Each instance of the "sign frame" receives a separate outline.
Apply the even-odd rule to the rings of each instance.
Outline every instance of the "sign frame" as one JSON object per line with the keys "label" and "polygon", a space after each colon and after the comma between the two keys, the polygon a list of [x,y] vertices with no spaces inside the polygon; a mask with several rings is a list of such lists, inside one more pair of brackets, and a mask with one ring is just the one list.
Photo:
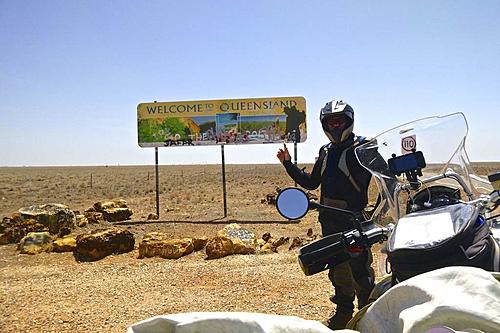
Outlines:
{"label": "sign frame", "polygon": [[306,113],[306,99],[300,95],[291,97],[275,97],[232,99],[190,101],[168,102],[139,103],[137,107],[138,143],[140,147],[171,147],[188,146],[258,144],[267,143],[280,143],[289,141],[304,142],[307,138]]}

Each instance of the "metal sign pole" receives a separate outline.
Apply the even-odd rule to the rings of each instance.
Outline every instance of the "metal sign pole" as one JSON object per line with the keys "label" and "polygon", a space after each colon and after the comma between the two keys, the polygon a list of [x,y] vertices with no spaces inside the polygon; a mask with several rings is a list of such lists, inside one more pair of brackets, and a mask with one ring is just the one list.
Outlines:
{"label": "metal sign pole", "polygon": [[155,147],[155,171],[156,191],[156,213],[158,217],[160,216],[159,197],[159,174],[158,155],[158,147]]}
{"label": "metal sign pole", "polygon": [[297,165],[297,143],[298,142],[294,141],[294,164]]}
{"label": "metal sign pole", "polygon": [[223,192],[223,196],[224,214],[224,218],[227,217],[227,209],[226,192],[226,188],[225,169],[225,165],[224,148],[224,144],[222,144],[221,147],[222,167],[222,172]]}
{"label": "metal sign pole", "polygon": [[[297,139],[296,130],[291,131],[293,132],[294,151],[294,164],[297,165]],[[295,187],[297,187],[297,183],[295,181]]]}

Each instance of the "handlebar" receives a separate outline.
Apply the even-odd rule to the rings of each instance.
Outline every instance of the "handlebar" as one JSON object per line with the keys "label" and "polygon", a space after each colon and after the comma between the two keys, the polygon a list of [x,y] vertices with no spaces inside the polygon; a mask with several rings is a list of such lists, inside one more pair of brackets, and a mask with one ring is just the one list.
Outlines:
{"label": "handlebar", "polygon": [[[479,198],[474,200],[475,195],[462,176],[454,171],[448,168],[444,173],[418,180],[421,185],[426,184],[447,178],[455,180],[462,188],[467,196],[469,200],[467,203],[472,204],[478,204],[487,209],[491,209],[488,207],[496,207],[492,209],[495,209],[500,203],[499,191],[495,191],[489,195],[483,195]],[[396,216],[400,217],[399,204],[399,194],[403,191],[411,190],[413,183],[406,183],[404,184],[399,184],[395,189],[393,193],[393,197],[395,204],[394,208],[396,212]]]}
{"label": "handlebar", "polygon": [[366,232],[365,235],[366,236],[368,245],[371,246],[377,243],[383,242],[383,241],[387,240],[393,228],[393,224],[391,224],[387,227],[376,227]]}
{"label": "handlebar", "polygon": [[[369,246],[382,241],[386,239],[390,233],[392,229],[393,225],[391,224],[387,227],[375,226],[371,220],[361,222],[355,212],[334,207],[327,206],[319,203],[313,200],[309,200],[309,204],[311,208],[321,208],[338,211],[352,216],[360,227],[361,230],[355,230],[350,231],[344,234],[344,238],[348,239],[348,243],[350,243],[352,238],[355,243],[359,240],[365,238]],[[361,229],[366,229],[364,231]]]}
{"label": "handlebar", "polygon": [[312,275],[339,264],[348,260],[357,252],[360,250],[366,249],[377,243],[387,240],[390,233],[394,225],[391,224],[386,227],[380,227],[370,223],[367,231],[355,229],[342,233],[332,234],[324,237],[301,248],[299,255],[299,262],[303,272],[307,275]]}

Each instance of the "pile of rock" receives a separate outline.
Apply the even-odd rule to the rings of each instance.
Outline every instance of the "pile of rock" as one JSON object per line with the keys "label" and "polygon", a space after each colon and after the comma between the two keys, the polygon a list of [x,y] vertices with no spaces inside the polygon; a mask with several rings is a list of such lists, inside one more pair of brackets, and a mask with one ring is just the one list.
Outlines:
{"label": "pile of rock", "polygon": [[115,200],[108,200],[97,202],[91,207],[85,210],[84,216],[87,218],[90,223],[98,223],[101,221],[115,222],[127,220],[133,215],[133,212],[128,208],[125,200],[121,199]]}
{"label": "pile of rock", "polygon": [[[45,252],[73,252],[76,260],[81,261],[92,261],[99,260],[109,255],[127,253],[135,250],[135,237],[129,230],[114,227],[96,230],[76,236],[71,233],[77,226],[82,227],[89,223],[99,223],[103,221],[113,222],[129,219],[132,213],[124,200],[109,200],[96,203],[82,214],[72,211],[67,206],[59,204],[34,205],[22,208],[10,218],[5,217],[0,224],[0,244],[18,243],[18,250],[25,254],[35,254]],[[170,239],[166,234],[155,232],[144,235],[138,246],[139,253],[138,258],[157,257],[168,259],[177,259],[188,254],[205,249],[207,259],[215,259],[235,254],[277,253],[279,247],[290,242],[288,237],[281,237],[276,239],[269,233],[265,233],[262,238],[257,240],[254,233],[236,224],[232,223],[223,228],[212,238],[192,238]],[[311,234],[307,239],[294,238],[292,244],[289,249],[303,245],[315,239]],[[151,217],[152,220],[157,219],[156,215]]]}
{"label": "pile of rock", "polygon": [[215,237],[209,239],[205,238],[193,238],[171,239],[165,234],[156,232],[150,233],[145,235],[139,245],[139,258],[152,257],[160,257],[170,259],[177,259],[188,254],[205,249],[206,259],[216,259],[235,254],[265,254],[278,252],[279,247],[289,242],[289,237],[281,237],[276,239],[269,233],[265,233],[261,239],[256,239],[255,233],[243,228],[236,223],[232,223],[220,230]]}
{"label": "pile of rock", "polygon": [[83,214],[73,211],[66,205],[52,203],[41,205],[33,205],[19,209],[12,217],[4,217],[0,225],[0,245],[18,243],[18,249],[21,253],[32,254],[44,252],[75,252],[75,257],[85,260],[97,260],[113,253],[121,253],[132,251],[135,243],[133,235],[128,231],[115,228],[107,230],[96,230],[87,235],[69,236],[76,227],[84,227],[88,222],[95,223],[106,221],[114,222],[129,219],[132,213],[123,199],[97,202]]}

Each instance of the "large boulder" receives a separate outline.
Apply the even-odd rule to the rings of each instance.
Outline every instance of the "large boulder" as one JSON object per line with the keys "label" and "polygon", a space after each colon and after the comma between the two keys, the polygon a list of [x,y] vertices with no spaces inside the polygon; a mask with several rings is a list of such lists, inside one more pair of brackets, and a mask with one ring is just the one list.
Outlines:
{"label": "large boulder", "polygon": [[208,240],[206,238],[196,239],[191,238],[175,239],[169,239],[167,235],[159,232],[153,232],[145,235],[139,245],[139,258],[152,257],[158,256],[159,257],[169,259],[176,259],[202,249],[206,244]]}
{"label": "large boulder", "polygon": [[33,219],[46,226],[49,232],[54,235],[60,233],[61,229],[74,229],[76,220],[74,212],[65,205],[53,203],[41,205],[33,205],[19,209],[19,212],[22,220]]}
{"label": "large boulder", "polygon": [[214,259],[223,257],[228,255],[239,254],[252,254],[256,253],[257,243],[254,233],[242,228],[237,224],[234,223],[227,226],[222,230],[218,232],[217,236],[209,240],[206,246],[207,259]]}
{"label": "large boulder", "polygon": [[[127,206],[126,200],[121,199],[114,200],[108,200],[97,202],[90,208],[85,211],[88,213],[97,212],[102,214],[103,219],[110,222],[116,222],[130,219],[133,213]],[[90,221],[92,219],[88,217],[90,214],[85,214]]]}
{"label": "large boulder", "polygon": [[128,230],[116,228],[112,228],[108,229],[101,229],[92,231],[90,234],[81,234],[76,237],[76,248],[74,252],[75,258],[80,261],[94,261],[99,260],[111,254],[118,254],[130,252],[134,249],[135,242],[133,234]]}
{"label": "large boulder", "polygon": [[29,232],[26,236],[22,238],[18,245],[18,250],[23,254],[36,254],[44,252],[51,252],[53,249],[53,240],[49,232]]}
{"label": "large boulder", "polygon": [[22,220],[20,214],[14,216],[11,218],[5,217],[0,224],[0,245],[10,244],[17,243],[30,232],[37,232],[48,231],[48,228],[44,225],[33,219]]}

